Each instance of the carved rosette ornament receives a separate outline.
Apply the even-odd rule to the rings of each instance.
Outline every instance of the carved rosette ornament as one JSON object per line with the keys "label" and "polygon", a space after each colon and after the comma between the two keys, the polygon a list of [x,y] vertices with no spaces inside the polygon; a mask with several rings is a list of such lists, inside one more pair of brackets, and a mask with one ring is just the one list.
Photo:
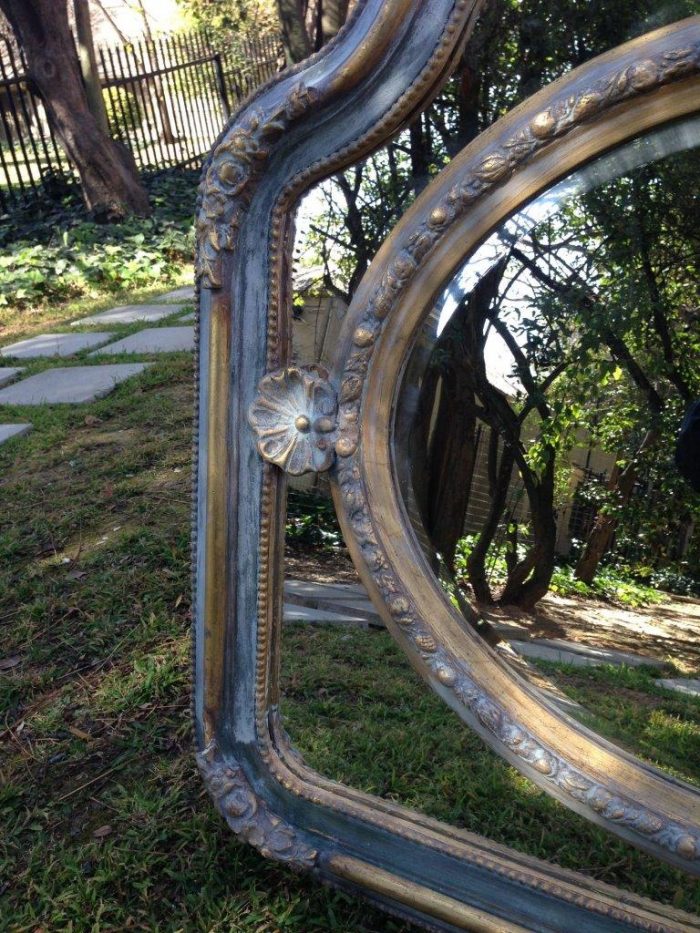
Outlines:
{"label": "carved rosette ornament", "polygon": [[257,448],[262,457],[293,476],[310,472],[320,472],[328,470],[334,461],[337,406],[336,396],[324,370],[319,367],[292,367],[268,374],[260,381],[257,397],[249,408],[248,419],[257,437]]}

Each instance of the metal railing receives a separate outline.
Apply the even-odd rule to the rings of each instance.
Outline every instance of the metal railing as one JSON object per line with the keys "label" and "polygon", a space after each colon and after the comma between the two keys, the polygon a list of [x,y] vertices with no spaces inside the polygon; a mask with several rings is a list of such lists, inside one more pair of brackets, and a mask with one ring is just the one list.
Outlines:
{"label": "metal railing", "polygon": [[[278,61],[278,43],[273,37],[248,37],[230,44],[218,43],[205,33],[194,32],[96,48],[100,81],[111,136],[129,148],[140,171],[151,171],[168,167],[196,165],[208,151],[231,112],[248,93],[275,73]],[[28,76],[23,54],[8,37],[0,35],[0,210],[5,212],[32,192],[51,197],[76,181],[76,174],[60,146],[41,99]]]}

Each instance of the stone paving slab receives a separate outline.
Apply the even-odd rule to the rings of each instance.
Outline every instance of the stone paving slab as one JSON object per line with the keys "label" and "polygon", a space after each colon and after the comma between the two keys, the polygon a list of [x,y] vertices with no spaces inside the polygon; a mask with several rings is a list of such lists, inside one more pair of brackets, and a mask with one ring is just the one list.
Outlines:
{"label": "stone paving slab", "polygon": [[13,381],[20,373],[24,371],[24,367],[0,367],[0,387],[4,386]]}
{"label": "stone paving slab", "polygon": [[667,678],[654,681],[656,685],[663,688],[681,693],[685,695],[700,697],[700,679],[696,678]]}
{"label": "stone paving slab", "polygon": [[0,356],[27,359],[45,357],[65,357],[73,355],[78,352],[106,342],[114,335],[110,332],[94,332],[90,333],[46,334],[34,337],[0,348]]}
{"label": "stone paving slab", "polygon": [[334,597],[349,598],[368,598],[366,590],[361,584],[326,584],[310,581],[287,579],[284,584],[285,592],[303,595],[317,595],[326,598]]}
{"label": "stone paving slab", "polygon": [[0,445],[12,437],[25,435],[32,430],[32,425],[28,423],[22,424],[0,424]]}
{"label": "stone paving slab", "polygon": [[157,302],[180,301],[184,301],[193,302],[195,299],[195,293],[194,286],[190,285],[186,285],[163,294],[152,300]]}
{"label": "stone paving slab", "polygon": [[72,326],[110,324],[128,324],[140,322],[155,322],[185,309],[186,304],[141,304],[116,307],[72,322]]}
{"label": "stone paving slab", "polygon": [[293,607],[303,607],[344,618],[349,615],[353,618],[362,618],[375,627],[384,627],[383,623],[371,604],[368,600],[360,600],[356,601],[348,600],[325,600],[308,597],[303,597],[287,594],[285,598],[285,604],[288,608]]}
{"label": "stone paving slab", "polygon": [[194,330],[192,326],[173,326],[175,327],[147,328],[90,353],[89,356],[102,355],[111,355],[123,353],[162,353],[184,351],[192,351],[194,347]]}
{"label": "stone paving slab", "polygon": [[577,643],[560,640],[533,639],[529,641],[511,640],[510,644],[515,651],[525,657],[536,658],[557,663],[564,663],[579,667],[602,665],[626,665],[632,667],[647,665],[663,668],[665,663],[656,659],[626,652],[597,648]]}
{"label": "stone paving slab", "polygon": [[345,622],[360,618],[374,627],[384,627],[384,624],[362,586],[338,584],[334,585],[292,580],[286,580],[285,585],[285,608],[290,611],[299,607],[305,607],[321,614],[318,619],[309,616],[309,621]]}
{"label": "stone paving slab", "polygon": [[284,622],[307,622],[319,624],[354,624],[363,627],[367,627],[369,623],[365,617],[353,614],[349,611],[345,612],[336,612],[285,603],[283,609],[283,616]]}
{"label": "stone paving slab", "polygon": [[119,364],[67,367],[49,369],[0,390],[0,405],[25,405],[71,403],[76,404],[87,402],[106,396],[120,383],[126,379],[141,372],[150,364],[144,363]]}

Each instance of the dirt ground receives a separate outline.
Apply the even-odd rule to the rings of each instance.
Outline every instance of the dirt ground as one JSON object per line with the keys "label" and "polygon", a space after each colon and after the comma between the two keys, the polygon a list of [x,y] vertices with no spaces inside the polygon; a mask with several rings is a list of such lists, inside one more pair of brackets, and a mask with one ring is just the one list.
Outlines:
{"label": "dirt ground", "polygon": [[285,554],[285,577],[312,582],[329,584],[338,583],[357,583],[361,582],[347,551],[343,550],[328,550],[318,549],[311,552],[300,549],[287,547]]}
{"label": "dirt ground", "polygon": [[[669,597],[666,602],[639,609],[624,608],[599,600],[549,595],[540,602],[533,615],[517,609],[487,608],[482,613],[488,620],[498,625],[501,634],[515,639],[532,638],[562,639],[592,646],[631,652],[671,663],[683,674],[700,675],[700,600],[678,596]],[[288,548],[285,559],[288,577],[324,583],[356,583],[360,581],[347,552],[318,550],[312,553]]]}
{"label": "dirt ground", "polygon": [[536,638],[563,639],[597,647],[602,647],[631,652],[672,663],[683,673],[696,674],[700,671],[700,601],[680,596],[669,597],[668,602],[637,609],[622,608],[602,601],[573,597],[563,597],[550,594],[540,602],[534,614],[527,614],[516,609],[491,609],[484,613],[490,621],[508,625],[508,634],[513,638]]}

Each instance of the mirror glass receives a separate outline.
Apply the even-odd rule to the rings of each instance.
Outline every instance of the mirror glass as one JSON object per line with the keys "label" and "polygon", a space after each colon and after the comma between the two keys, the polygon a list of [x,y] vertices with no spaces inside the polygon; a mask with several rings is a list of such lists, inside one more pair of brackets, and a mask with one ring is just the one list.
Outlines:
{"label": "mirror glass", "polygon": [[[424,685],[384,626],[357,573],[334,513],[327,472],[288,477],[285,551],[280,714],[285,731],[308,765],[330,778],[568,868],[580,869],[582,851],[590,874],[621,887],[695,913],[700,912],[700,886],[681,871],[639,851],[567,809],[501,759]],[[528,657],[519,643],[563,640],[588,642],[576,633],[542,628],[542,609],[551,603],[581,608],[585,598],[553,589],[536,605],[535,614],[497,604],[501,593],[489,553],[486,575],[494,602],[479,602],[473,595],[461,557],[450,568],[436,556],[412,488],[427,453],[417,456],[418,402],[444,352],[440,339],[451,321],[458,321],[458,306],[515,242],[523,250],[543,224],[553,233],[582,199],[610,191],[621,176],[675,159],[690,159],[698,130],[689,125],[643,141],[565,182],[511,221],[505,243],[496,236],[456,274],[417,340],[398,401],[396,457],[406,502],[416,530],[449,598],[454,600],[522,674],[580,719],[597,711],[587,695],[647,697],[640,705],[653,727],[637,722],[623,734],[596,722],[593,728],[691,782],[699,770],[687,748],[697,743],[696,700],[655,688],[656,667],[628,673],[639,681],[615,680],[626,668],[591,667],[573,672],[612,677],[609,688],[597,680],[577,682],[563,667],[547,667],[547,660]],[[366,255],[362,243],[386,236],[387,190],[412,195],[410,170],[397,147],[392,155],[386,150],[340,179],[335,178],[314,188],[298,211],[293,276],[292,364],[331,369],[343,322]],[[457,435],[449,435],[443,454],[455,464],[481,442],[482,456],[489,451],[488,425],[473,424],[471,440],[456,448]],[[607,601],[591,596],[590,613],[608,611],[637,620],[630,603]],[[467,508],[458,535],[462,555],[479,526],[466,527]],[[666,665],[662,675],[691,677],[690,669]],[[635,652],[633,632],[626,643],[620,627],[618,651]],[[687,244],[695,243],[689,202],[685,219]],[[407,195],[391,211],[392,224],[412,199]],[[429,440],[437,445],[437,410],[431,417]],[[505,383],[514,382],[512,360],[503,364]],[[520,547],[529,542],[524,522],[518,529]],[[557,567],[571,567],[567,562],[557,553]],[[456,407],[471,396],[454,395]],[[385,171],[392,184],[378,185]],[[359,211],[363,227],[351,226]],[[442,390],[433,388],[434,408]],[[539,374],[548,359],[542,350]]]}
{"label": "mirror glass", "polygon": [[638,756],[692,784],[700,783],[700,352],[699,118],[664,127],[600,158],[551,188],[497,229],[456,271],[415,339],[398,399],[394,432],[395,463],[407,515],[446,596],[506,661],[568,714]]}

